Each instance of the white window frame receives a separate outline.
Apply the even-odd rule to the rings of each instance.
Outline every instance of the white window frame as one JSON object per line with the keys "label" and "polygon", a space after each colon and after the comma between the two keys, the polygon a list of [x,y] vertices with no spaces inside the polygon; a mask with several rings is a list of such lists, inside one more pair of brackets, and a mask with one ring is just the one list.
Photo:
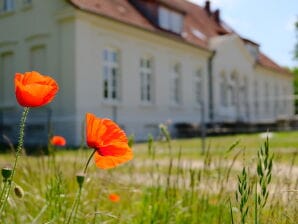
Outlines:
{"label": "white window frame", "polygon": [[260,112],[259,97],[258,81],[256,80],[255,79],[254,88],[254,105],[255,113],[256,117],[258,117]]}
{"label": "white window frame", "polygon": [[198,69],[195,71],[194,78],[194,95],[195,103],[197,106],[201,106],[203,102],[203,74],[202,69]]}
{"label": "white window frame", "polygon": [[220,91],[219,92],[220,96],[221,104],[223,107],[227,107],[228,105],[228,87],[227,89],[228,85],[227,78],[225,72],[222,72],[220,75],[220,89],[219,87]]}
{"label": "white window frame", "polygon": [[1,3],[2,3],[1,6],[1,12],[11,12],[15,10],[15,4],[14,0],[2,0]]}
{"label": "white window frame", "polygon": [[183,16],[179,13],[165,7],[161,6],[159,6],[158,11],[158,22],[160,27],[166,30],[168,30],[172,32],[180,34],[182,32],[183,24]]}
{"label": "white window frame", "polygon": [[120,71],[120,53],[118,49],[110,47],[108,47],[103,50],[103,80],[102,97],[104,101],[116,102],[120,100],[120,81],[121,76]]}
{"label": "white window frame", "polygon": [[143,56],[140,60],[140,97],[141,103],[146,104],[152,104],[153,100],[153,61],[152,57],[147,56]]}
{"label": "white window frame", "polygon": [[182,102],[182,82],[181,67],[181,63],[174,63],[171,68],[171,101],[172,105],[176,106],[181,104]]}
{"label": "white window frame", "polygon": [[266,82],[264,84],[264,107],[265,107],[264,109],[265,113],[269,113],[270,112],[270,108],[268,107],[270,107],[269,96],[269,84],[270,83]]}

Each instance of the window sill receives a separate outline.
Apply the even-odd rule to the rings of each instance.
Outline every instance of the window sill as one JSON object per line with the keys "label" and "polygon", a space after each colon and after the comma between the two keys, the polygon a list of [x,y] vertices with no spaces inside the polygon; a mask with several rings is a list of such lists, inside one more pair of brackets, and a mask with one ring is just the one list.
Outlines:
{"label": "window sill", "polygon": [[7,17],[12,15],[16,12],[14,10],[10,10],[8,11],[0,11],[0,18]]}
{"label": "window sill", "polygon": [[24,3],[22,7],[22,11],[26,11],[32,9],[33,5],[32,7],[32,2],[30,3]]}
{"label": "window sill", "polygon": [[155,105],[151,102],[141,102],[140,105],[141,108],[150,108],[154,106]]}
{"label": "window sill", "polygon": [[122,106],[121,102],[118,100],[113,100],[106,99],[102,100],[101,104],[106,105],[104,106],[109,106],[113,107],[118,106]]}
{"label": "window sill", "polygon": [[171,109],[182,110],[183,109],[183,105],[181,104],[172,104],[168,107]]}

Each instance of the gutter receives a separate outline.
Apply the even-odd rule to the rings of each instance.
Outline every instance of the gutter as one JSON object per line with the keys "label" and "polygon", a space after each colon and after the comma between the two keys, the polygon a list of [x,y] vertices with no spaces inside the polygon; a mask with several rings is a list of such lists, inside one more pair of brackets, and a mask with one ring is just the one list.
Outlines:
{"label": "gutter", "polygon": [[214,51],[213,49],[212,53],[208,59],[207,65],[208,67],[208,83],[209,91],[208,98],[209,106],[208,104],[209,114],[209,119],[210,123],[214,123],[214,105],[213,98],[214,100],[213,89],[213,81],[214,83],[213,76],[213,59],[216,53],[215,49]]}

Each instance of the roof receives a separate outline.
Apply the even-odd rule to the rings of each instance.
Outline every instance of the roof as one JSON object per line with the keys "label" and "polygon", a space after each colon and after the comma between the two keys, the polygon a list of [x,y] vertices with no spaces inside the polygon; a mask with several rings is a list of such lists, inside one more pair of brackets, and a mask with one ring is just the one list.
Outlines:
{"label": "roof", "polygon": [[[184,22],[182,35],[178,35],[161,29],[155,25],[135,7],[131,0],[69,0],[74,6],[82,10],[99,15],[149,31],[159,34],[167,35],[167,37],[177,39],[204,49],[209,50],[208,46],[208,42],[210,38],[221,35],[232,33],[237,33],[222,21],[217,21],[215,17],[215,13],[211,11],[208,12],[205,8],[197,5],[185,0],[150,0],[151,2],[155,2],[183,13],[184,17]],[[289,73],[289,71],[283,68],[276,63],[260,51],[257,63],[258,64],[267,68],[275,70],[282,73]],[[259,46],[258,44],[248,39],[240,37],[245,43],[249,42],[250,43]]]}

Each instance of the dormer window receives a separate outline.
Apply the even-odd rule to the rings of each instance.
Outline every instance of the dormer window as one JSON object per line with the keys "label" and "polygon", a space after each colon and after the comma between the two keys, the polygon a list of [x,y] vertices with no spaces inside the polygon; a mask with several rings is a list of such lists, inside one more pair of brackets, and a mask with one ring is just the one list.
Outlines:
{"label": "dormer window", "polygon": [[247,43],[246,42],[246,47],[249,52],[253,57],[256,61],[258,59],[259,51],[258,46]]}
{"label": "dormer window", "polygon": [[179,13],[177,12],[162,6],[161,5],[158,9],[158,20],[159,26],[163,29],[179,34],[182,32],[183,24],[183,16]]}

